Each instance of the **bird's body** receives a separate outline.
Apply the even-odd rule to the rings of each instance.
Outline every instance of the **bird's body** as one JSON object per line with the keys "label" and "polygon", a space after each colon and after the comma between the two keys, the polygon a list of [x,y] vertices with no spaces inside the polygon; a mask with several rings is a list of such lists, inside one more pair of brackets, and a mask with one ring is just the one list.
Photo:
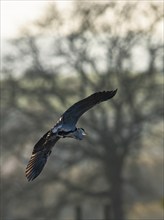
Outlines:
{"label": "bird's body", "polygon": [[59,119],[52,129],[51,129],[45,134],[41,138],[36,144],[34,147],[30,160],[26,168],[26,176],[29,181],[33,180],[34,179],[39,175],[43,168],[46,162],[48,157],[51,153],[51,151],[53,147],[60,138],[65,138],[67,137],[82,140],[84,135],[86,135],[86,134],[83,128],[78,128],[77,129],[76,124],[78,120],[81,116],[83,114],[98,103],[105,101],[111,98],[116,94],[117,90],[113,90],[115,91],[107,91],[99,92],[95,93],[84,99],[78,102],[73,105],[67,110],[64,113]]}

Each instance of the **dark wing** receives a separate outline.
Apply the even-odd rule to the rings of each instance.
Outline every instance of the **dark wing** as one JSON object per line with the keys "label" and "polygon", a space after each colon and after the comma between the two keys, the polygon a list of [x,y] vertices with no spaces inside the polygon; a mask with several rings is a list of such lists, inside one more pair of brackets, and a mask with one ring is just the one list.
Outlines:
{"label": "dark wing", "polygon": [[31,181],[37,177],[41,172],[43,168],[46,163],[47,159],[51,152],[52,147],[54,146],[56,142],[61,138],[55,135],[57,134],[52,133],[52,131],[50,130],[38,141],[34,147],[32,154],[32,155],[28,164],[25,171],[28,181]]}
{"label": "dark wing", "polygon": [[83,114],[94,106],[99,103],[107,100],[111,98],[116,94],[117,90],[117,89],[113,91],[107,91],[99,92],[95,93],[84,99],[78,102],[73,105],[64,113],[62,117],[63,123],[64,124],[69,124],[70,128],[71,126],[75,126],[78,120],[81,116]]}

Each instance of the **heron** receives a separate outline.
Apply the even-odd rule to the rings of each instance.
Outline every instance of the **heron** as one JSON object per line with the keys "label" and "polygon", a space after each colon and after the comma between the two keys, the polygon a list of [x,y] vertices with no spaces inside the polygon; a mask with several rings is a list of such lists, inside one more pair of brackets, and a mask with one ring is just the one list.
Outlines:
{"label": "heron", "polygon": [[91,95],[81,100],[74,104],[64,112],[56,123],[49,131],[45,133],[35,145],[32,152],[32,155],[27,165],[25,173],[28,181],[32,181],[33,180],[40,174],[44,167],[47,161],[47,160],[51,153],[54,146],[59,139],[64,138],[73,138],[78,140],[82,140],[86,134],[85,130],[82,128],[77,128],[76,125],[80,117],[86,112],[97,104],[108,100],[115,96],[117,89],[116,90],[108,91],[102,91],[94,93]]}

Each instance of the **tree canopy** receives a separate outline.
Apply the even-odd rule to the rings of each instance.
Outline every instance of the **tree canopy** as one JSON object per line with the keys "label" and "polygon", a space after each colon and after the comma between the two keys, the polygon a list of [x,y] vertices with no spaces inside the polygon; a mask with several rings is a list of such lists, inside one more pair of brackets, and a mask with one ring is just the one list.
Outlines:
{"label": "tree canopy", "polygon": [[[141,155],[147,139],[153,140],[149,144],[151,149],[156,142],[159,148],[162,144],[157,136],[161,131],[162,105],[162,85],[161,81],[163,69],[163,43],[161,31],[161,26],[163,19],[163,11],[160,3],[149,2],[143,3],[125,3],[108,2],[101,4],[94,2],[83,2],[75,1],[71,10],[64,14],[60,12],[54,4],[50,4],[43,16],[29,27],[23,29],[20,38],[8,41],[8,48],[3,57],[3,62],[1,83],[2,99],[2,131],[3,159],[4,171],[2,176],[3,188],[6,192],[3,198],[3,213],[4,219],[15,218],[19,219],[25,216],[36,219],[42,217],[47,219],[60,218],[65,207],[69,207],[78,204],[90,204],[93,200],[96,205],[111,204],[111,215],[113,220],[124,220],[132,204],[127,198],[131,188],[125,189],[130,181],[134,180],[132,187],[137,187],[136,177],[126,178],[127,166],[129,159]],[[63,140],[56,145],[47,165],[39,178],[31,184],[27,183],[24,176],[24,170],[35,142],[49,129],[53,126],[63,112],[73,103],[96,91],[110,90],[118,88],[117,96],[109,102],[101,105],[90,111],[81,118],[79,122],[80,126],[85,128],[89,135],[82,143],[74,140]],[[152,187],[147,187],[146,195],[151,194],[153,199]],[[137,174],[134,168],[131,172]],[[134,165],[131,160],[130,167]],[[139,184],[143,186],[140,179]]]}

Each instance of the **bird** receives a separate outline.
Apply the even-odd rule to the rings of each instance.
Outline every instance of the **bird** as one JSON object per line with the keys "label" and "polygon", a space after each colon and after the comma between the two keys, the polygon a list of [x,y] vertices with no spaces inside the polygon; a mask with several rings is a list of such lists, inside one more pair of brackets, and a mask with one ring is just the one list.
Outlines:
{"label": "bird", "polygon": [[108,91],[102,91],[94,93],[87,97],[79,101],[74,104],[64,112],[56,123],[49,131],[45,133],[35,145],[32,152],[32,155],[27,165],[25,172],[26,177],[28,181],[32,181],[40,174],[44,167],[47,161],[47,160],[51,153],[52,149],[59,139],[64,138],[73,138],[78,140],[82,140],[86,134],[85,130],[82,128],[77,128],[76,125],[80,117],[86,112],[97,104],[108,100],[115,96],[117,89],[116,90]]}

